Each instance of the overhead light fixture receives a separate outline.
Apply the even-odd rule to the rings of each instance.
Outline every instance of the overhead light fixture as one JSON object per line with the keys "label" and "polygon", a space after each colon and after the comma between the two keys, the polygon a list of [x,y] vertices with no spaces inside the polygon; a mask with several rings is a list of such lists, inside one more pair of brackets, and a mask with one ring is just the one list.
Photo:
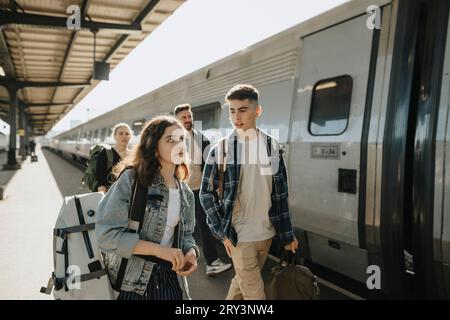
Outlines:
{"label": "overhead light fixture", "polygon": [[0,76],[5,76],[6,75],[4,70],[2,66],[0,66]]}
{"label": "overhead light fixture", "polygon": [[101,61],[95,61],[94,64],[94,68],[93,79],[96,80],[109,80],[110,67],[109,63],[108,63]]}
{"label": "overhead light fixture", "polygon": [[96,61],[96,35],[98,31],[99,30],[91,30],[93,33],[94,37],[93,56],[94,60],[93,73],[93,79],[96,80],[104,80],[108,81],[109,79],[110,67],[109,63],[107,63],[103,61]]}

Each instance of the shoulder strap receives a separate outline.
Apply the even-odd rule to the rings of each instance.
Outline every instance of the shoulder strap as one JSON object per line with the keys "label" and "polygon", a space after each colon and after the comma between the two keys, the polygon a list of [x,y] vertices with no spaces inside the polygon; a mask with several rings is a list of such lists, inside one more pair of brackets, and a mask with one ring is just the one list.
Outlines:
{"label": "shoulder strap", "polygon": [[[228,144],[227,139],[223,139],[222,144],[222,153],[221,151],[222,160],[219,164],[219,200],[223,202],[224,184],[224,173],[226,170],[227,159],[226,161],[227,154],[226,149],[227,142]],[[237,137],[234,137],[234,141],[233,145],[234,151],[234,178],[237,182],[238,177],[237,176]]]}
{"label": "shoulder strap", "polygon": [[234,154],[234,177],[235,181],[238,181],[237,170],[238,166],[237,155],[237,136],[234,136],[234,142],[233,146]]}
{"label": "shoulder strap", "polygon": [[112,148],[104,148],[106,149],[107,161],[107,167],[109,170],[112,166],[113,160],[113,153]]}
{"label": "shoulder strap", "polygon": [[145,213],[146,204],[147,188],[140,183],[135,178],[135,185],[130,209],[129,218],[132,221],[138,222],[139,224],[137,231],[138,233],[141,229]]}
{"label": "shoulder strap", "polygon": [[221,161],[219,161],[219,200],[222,201],[223,201],[224,184],[224,173],[226,169],[225,157],[226,157],[225,143],[226,139],[223,139],[222,142],[222,148],[221,153],[218,147],[218,152],[221,157]]}
{"label": "shoulder strap", "polygon": [[[78,197],[74,195],[74,199],[75,203],[80,226],[82,226],[86,225],[85,219],[84,218],[82,206],[80,201]],[[94,253],[87,229],[86,230],[82,232],[82,233],[86,248],[88,255],[90,259],[94,258]]]}
{"label": "shoulder strap", "polygon": [[[268,157],[270,158],[272,154],[272,140],[270,136],[268,134],[267,136],[267,147]],[[279,155],[280,159],[281,159],[283,152],[282,148],[280,146],[279,149]]]}

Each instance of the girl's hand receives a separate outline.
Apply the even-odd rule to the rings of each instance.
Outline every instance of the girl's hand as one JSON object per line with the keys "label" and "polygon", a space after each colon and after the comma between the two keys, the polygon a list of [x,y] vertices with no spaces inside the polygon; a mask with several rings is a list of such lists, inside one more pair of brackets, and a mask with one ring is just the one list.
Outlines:
{"label": "girl's hand", "polygon": [[193,273],[197,268],[197,258],[194,249],[190,249],[186,254],[184,257],[185,262],[184,267],[182,270],[176,273],[182,276],[187,276]]}
{"label": "girl's hand", "polygon": [[99,186],[98,188],[98,192],[101,192],[106,193],[108,190],[106,186]]}
{"label": "girl's hand", "polygon": [[182,250],[175,248],[162,247],[159,256],[159,258],[163,259],[172,263],[172,270],[176,272],[177,272],[183,269],[185,264],[185,258],[183,254]]}

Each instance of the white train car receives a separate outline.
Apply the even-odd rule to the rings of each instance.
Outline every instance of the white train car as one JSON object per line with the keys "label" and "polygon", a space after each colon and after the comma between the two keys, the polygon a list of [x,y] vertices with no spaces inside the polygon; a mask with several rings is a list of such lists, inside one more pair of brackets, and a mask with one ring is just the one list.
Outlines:
{"label": "white train car", "polygon": [[103,141],[107,143],[113,124],[128,121],[137,136],[144,122],[156,114],[171,111],[176,104],[187,102],[192,104],[195,120],[202,120],[203,129],[210,134],[230,127],[228,111],[223,104],[224,96],[231,86],[238,83],[250,83],[260,89],[263,114],[258,125],[265,130],[279,130],[279,138],[285,150],[289,176],[290,210],[305,257],[309,260],[365,284],[372,266],[378,266],[381,273],[381,292],[389,297],[430,297],[450,298],[450,149],[447,142],[450,138],[448,127],[450,78],[449,1],[373,0],[359,0],[347,3],[138,98],[116,109],[60,135],[52,142],[54,148],[80,158],[87,158],[90,145]]}
{"label": "white train car", "polygon": [[6,151],[8,147],[9,141],[9,135],[3,134],[5,133],[0,132],[0,152]]}

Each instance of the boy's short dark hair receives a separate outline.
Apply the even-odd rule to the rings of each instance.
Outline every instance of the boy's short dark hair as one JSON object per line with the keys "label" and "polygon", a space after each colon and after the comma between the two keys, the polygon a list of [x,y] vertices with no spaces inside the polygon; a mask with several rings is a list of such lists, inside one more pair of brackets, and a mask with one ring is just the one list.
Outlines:
{"label": "boy's short dark hair", "polygon": [[177,105],[174,109],[174,114],[175,116],[179,113],[183,111],[187,110],[191,111],[191,105],[189,104],[179,104],[181,105]]}
{"label": "boy's short dark hair", "polygon": [[238,100],[242,101],[243,100],[248,99],[257,103],[258,103],[259,99],[259,92],[256,88],[251,85],[247,84],[239,84],[234,86],[233,86],[225,96],[225,100],[228,102],[232,100]]}

